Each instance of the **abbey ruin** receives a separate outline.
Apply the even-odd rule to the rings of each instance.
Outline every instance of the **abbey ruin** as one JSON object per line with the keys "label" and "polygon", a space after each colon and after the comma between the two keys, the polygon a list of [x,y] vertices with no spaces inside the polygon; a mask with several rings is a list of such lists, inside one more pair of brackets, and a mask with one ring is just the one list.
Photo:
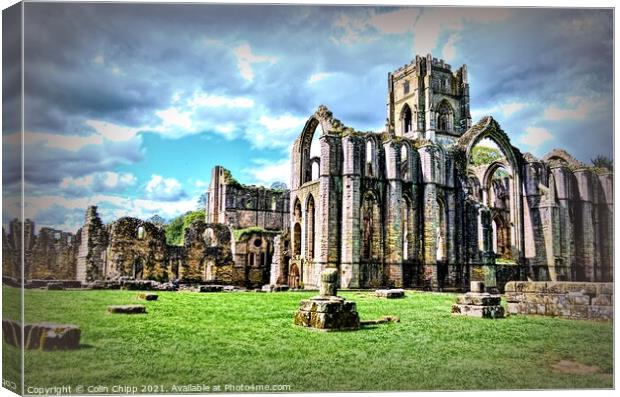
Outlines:
{"label": "abbey ruin", "polygon": [[[58,231],[42,229],[37,236],[28,231],[26,278],[71,278],[84,282],[122,277],[162,280],[192,280],[255,287],[267,284],[284,284],[294,288],[317,288],[320,272],[329,267],[338,269],[340,288],[371,288],[387,286],[440,290],[467,290],[471,280],[481,280],[500,289],[509,280],[564,281],[613,281],[613,173],[584,165],[562,150],[555,150],[539,159],[514,147],[496,119],[488,115],[473,125],[470,114],[467,66],[453,71],[451,66],[430,56],[417,58],[388,75],[387,118],[384,132],[359,131],[343,124],[323,105],[310,117],[292,147],[290,191],[241,185],[222,166],[213,168],[204,221],[195,221],[185,233],[184,246],[167,246],[162,226],[132,218],[123,218],[104,226],[95,207],[87,208],[84,227],[74,236]],[[6,274],[16,274],[18,245],[13,226],[3,233],[3,268]],[[494,155],[481,160],[477,156],[481,147]]]}

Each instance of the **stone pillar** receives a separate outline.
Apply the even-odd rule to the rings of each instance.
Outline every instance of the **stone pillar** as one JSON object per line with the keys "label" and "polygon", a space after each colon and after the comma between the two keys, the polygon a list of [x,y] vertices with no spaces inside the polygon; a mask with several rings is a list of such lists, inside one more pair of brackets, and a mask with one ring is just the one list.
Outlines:
{"label": "stone pillar", "polygon": [[431,141],[435,142],[435,119],[433,101],[433,92],[431,84],[432,82],[432,55],[428,53],[426,60],[426,74],[424,77],[424,83],[425,89],[424,93],[425,103],[425,130],[426,134],[425,138]]}
{"label": "stone pillar", "polygon": [[[524,167],[523,185],[524,187],[524,233],[525,245],[524,254],[527,270],[527,277],[534,278],[533,267],[547,264],[548,258],[545,238],[542,232],[542,218],[546,215],[541,210],[540,206],[541,198],[541,192],[540,187],[545,178],[545,169],[543,163],[536,159],[526,157]],[[522,274],[521,279],[525,278],[526,274]]]}
{"label": "stone pillar", "polygon": [[[557,214],[553,219],[559,230],[554,235],[554,239],[557,239],[557,244],[554,244],[553,261],[548,261],[549,273],[551,281],[566,280],[570,278],[570,268],[575,259],[574,256],[574,236],[570,211],[571,202],[575,199],[572,194],[572,184],[571,180],[572,176],[571,170],[564,166],[551,167],[551,171],[555,184],[555,192],[550,192],[551,198],[554,194],[558,204],[557,210]],[[552,206],[556,203],[548,203]]]}
{"label": "stone pillar", "polygon": [[388,182],[386,200],[386,221],[385,229],[386,233],[384,246],[385,252],[384,260],[387,279],[396,287],[403,287],[403,249],[402,220],[401,218],[403,202],[402,193],[402,182],[400,178],[401,148],[401,144],[389,140],[384,142],[386,178]]}
{"label": "stone pillar", "polygon": [[613,239],[614,233],[613,204],[613,173],[605,173],[598,175],[600,186],[599,195],[600,217],[600,227],[601,235],[598,247],[601,253],[601,280],[607,282],[613,281],[613,251],[614,243]]}
{"label": "stone pillar", "polygon": [[317,237],[319,241],[318,251],[315,257],[315,268],[310,280],[306,280],[312,285],[318,285],[320,272],[327,267],[338,267],[340,256],[340,225],[339,210],[342,193],[340,183],[340,161],[341,151],[340,138],[335,135],[324,134],[320,138],[320,149],[321,147],[319,186],[319,202],[317,206]]}
{"label": "stone pillar", "polygon": [[496,280],[495,265],[495,254],[493,251],[493,237],[491,213],[489,209],[483,206],[480,210],[480,216],[482,233],[483,247],[483,252],[482,257],[484,276],[484,283],[487,288],[496,288],[497,284]]}
{"label": "stone pillar", "polygon": [[419,149],[423,186],[423,213],[421,214],[422,220],[422,234],[423,238],[422,247],[424,267],[424,279],[429,282],[432,289],[439,289],[437,274],[437,229],[438,215],[437,188],[435,183],[434,150],[433,145],[426,145]]}
{"label": "stone pillar", "polygon": [[577,265],[581,266],[583,279],[577,281],[596,281],[597,276],[596,274],[594,228],[592,193],[592,174],[590,170],[586,169],[579,169],[574,171],[578,189],[580,202],[577,207],[579,223],[577,222],[579,229],[577,245]]}
{"label": "stone pillar", "polygon": [[360,228],[361,178],[362,150],[364,143],[362,139],[350,136],[345,136],[342,141],[344,161],[343,166],[343,184],[341,254],[341,275],[340,280],[342,288],[360,288],[360,241],[361,237]]}

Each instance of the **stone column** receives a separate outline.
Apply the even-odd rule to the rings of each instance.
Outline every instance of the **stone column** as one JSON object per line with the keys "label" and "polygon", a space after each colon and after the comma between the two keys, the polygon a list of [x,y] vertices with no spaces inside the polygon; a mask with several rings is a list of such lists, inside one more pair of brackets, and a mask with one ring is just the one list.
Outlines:
{"label": "stone column", "polygon": [[342,195],[341,186],[341,166],[340,162],[341,150],[340,138],[335,135],[325,134],[320,137],[320,149],[321,147],[319,186],[319,202],[317,206],[317,236],[319,243],[312,280],[308,280],[313,286],[318,284],[320,272],[327,267],[338,267],[340,256],[340,225],[339,208]]}
{"label": "stone column", "polygon": [[386,233],[384,246],[385,252],[384,260],[386,273],[388,279],[395,287],[403,287],[403,268],[402,270],[403,250],[402,222],[401,215],[403,202],[402,193],[402,182],[400,178],[400,164],[401,144],[390,140],[384,142],[386,175],[388,183],[387,188],[385,229]]}
{"label": "stone column", "polygon": [[[554,235],[554,239],[559,240],[554,245],[553,259],[548,261],[549,273],[551,281],[565,280],[569,278],[571,264],[575,261],[574,254],[574,238],[570,208],[571,202],[575,199],[572,195],[571,173],[569,169],[563,165],[550,168],[555,182],[555,197],[558,203],[557,212],[557,216],[553,218],[559,229]],[[549,205],[556,205],[553,201]],[[552,198],[554,192],[550,192]]]}
{"label": "stone column", "polygon": [[600,210],[601,235],[598,247],[601,253],[601,279],[606,282],[613,281],[613,254],[614,240],[613,242],[614,230],[613,203],[613,173],[606,173],[598,175],[600,186],[599,202]]}
{"label": "stone column", "polygon": [[433,91],[431,86],[432,78],[431,76],[432,72],[432,58],[431,54],[428,54],[426,60],[426,74],[424,77],[424,84],[425,88],[424,92],[425,104],[425,127],[426,139],[433,141],[435,140],[435,119],[433,101]]}
{"label": "stone column", "polygon": [[437,189],[435,181],[434,152],[434,147],[431,145],[427,145],[420,148],[419,152],[423,185],[423,211],[421,215],[423,240],[422,243],[422,249],[424,266],[424,280],[430,280],[431,288],[435,290],[439,288],[437,273],[437,228],[438,216]]}
{"label": "stone column", "polygon": [[346,136],[342,140],[343,152],[344,160],[343,167],[342,222],[341,247],[341,276],[340,280],[342,288],[360,288],[360,280],[360,233],[361,177],[362,149],[364,142],[362,139],[350,136]]}
{"label": "stone column", "polygon": [[595,260],[595,250],[593,208],[592,197],[592,174],[590,170],[586,169],[579,169],[574,171],[578,189],[580,202],[578,206],[579,217],[580,222],[578,222],[579,231],[579,236],[577,248],[577,264],[582,267],[584,280],[578,281],[596,281]]}

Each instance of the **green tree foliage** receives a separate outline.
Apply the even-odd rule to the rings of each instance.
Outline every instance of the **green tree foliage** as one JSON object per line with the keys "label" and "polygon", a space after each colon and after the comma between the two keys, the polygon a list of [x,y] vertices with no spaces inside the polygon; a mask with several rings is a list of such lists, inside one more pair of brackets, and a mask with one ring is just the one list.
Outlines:
{"label": "green tree foliage", "polygon": [[165,227],[165,231],[167,244],[172,245],[180,246],[184,244],[184,237],[185,231],[194,220],[205,220],[205,209],[200,209],[195,211],[190,211],[171,220]]}
{"label": "green tree foliage", "polygon": [[613,171],[613,160],[605,156],[601,155],[600,155],[591,160],[591,161],[594,166],[598,168],[604,168],[610,171]]}
{"label": "green tree foliage", "polygon": [[504,157],[501,151],[497,149],[484,146],[475,146],[471,151],[470,165],[477,166],[489,164]]}

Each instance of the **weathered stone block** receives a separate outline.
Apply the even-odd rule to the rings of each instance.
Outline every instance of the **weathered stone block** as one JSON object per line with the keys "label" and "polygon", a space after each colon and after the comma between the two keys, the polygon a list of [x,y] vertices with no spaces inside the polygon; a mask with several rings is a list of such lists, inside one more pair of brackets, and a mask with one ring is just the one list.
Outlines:
{"label": "weathered stone block", "polygon": [[613,306],[613,295],[605,294],[601,294],[591,299],[591,305],[594,306]]}
{"label": "weathered stone block", "polygon": [[158,296],[157,294],[147,293],[139,293],[138,295],[138,299],[140,299],[148,301],[154,301],[158,300]]}
{"label": "weathered stone block", "polygon": [[606,294],[608,295],[612,295],[613,297],[614,289],[613,283],[598,283],[597,286],[597,294],[600,295]]}
{"label": "weathered stone block", "polygon": [[470,284],[470,292],[477,293],[481,293],[485,292],[485,287],[484,282],[480,281],[471,281]]}
{"label": "weathered stone block", "polygon": [[[23,330],[25,339],[24,348],[29,349],[52,350],[66,350],[79,348],[81,329],[75,325],[69,324],[38,323],[36,324],[25,325]],[[19,323],[9,320],[3,320],[2,325],[4,341],[16,347],[21,347],[21,327]]]}
{"label": "weathered stone block", "polygon": [[400,298],[406,297],[405,296],[405,291],[402,289],[385,289],[381,290],[376,290],[375,292],[375,296],[389,299]]}
{"label": "weathered stone block", "polygon": [[108,306],[107,310],[111,313],[130,314],[139,314],[146,313],[146,307],[142,305],[122,305],[118,306],[114,305],[112,306]]}
{"label": "weathered stone block", "polygon": [[63,290],[65,289],[63,283],[53,282],[51,282],[47,284],[47,290]]}
{"label": "weathered stone block", "polygon": [[576,305],[583,305],[585,306],[590,305],[590,296],[584,294],[580,292],[569,292],[567,295],[567,299],[569,304]]}
{"label": "weathered stone block", "polygon": [[592,305],[588,307],[588,317],[593,319],[606,320],[612,320],[614,316],[614,311],[613,306],[604,306]]}
{"label": "weathered stone block", "polygon": [[198,291],[201,292],[205,293],[210,292],[222,292],[223,290],[223,286],[219,285],[201,285]]}
{"label": "weathered stone block", "polygon": [[295,313],[294,323],[301,326],[314,328],[320,330],[328,331],[345,330],[354,330],[359,329],[360,323],[359,316],[356,310],[356,303],[346,301],[342,298],[332,297],[330,298],[316,297],[301,301],[299,310]]}
{"label": "weathered stone block", "polygon": [[491,295],[487,293],[475,293],[469,292],[465,294],[457,297],[456,303],[462,305],[467,305],[490,306],[495,306],[500,305],[501,301],[501,296]]}
{"label": "weathered stone block", "polygon": [[588,318],[589,308],[587,305],[576,305],[574,304],[570,306],[570,317],[577,318]]}
{"label": "weathered stone block", "polygon": [[504,310],[502,306],[484,306],[466,305],[456,304],[452,306],[452,313],[456,315],[460,315],[483,318],[500,318],[504,316]]}

